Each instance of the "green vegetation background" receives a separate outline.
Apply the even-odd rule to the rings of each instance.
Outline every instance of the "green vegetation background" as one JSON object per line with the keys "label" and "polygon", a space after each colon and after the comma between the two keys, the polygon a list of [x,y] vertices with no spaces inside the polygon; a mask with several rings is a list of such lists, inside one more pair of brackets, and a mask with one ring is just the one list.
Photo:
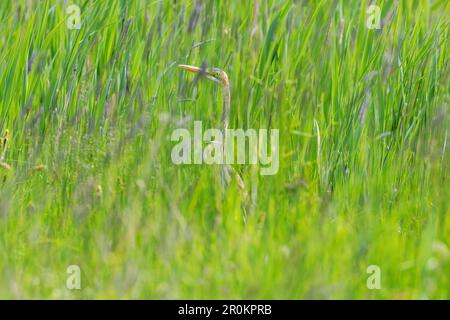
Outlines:
{"label": "green vegetation background", "polygon": [[[450,299],[449,141],[449,1],[376,1],[381,8],[381,30],[366,28],[368,1],[353,0],[285,1],[146,1],[142,0],[74,1],[81,9],[81,30],[68,30],[66,8],[72,1],[46,1],[0,0],[0,133],[2,137],[0,175],[0,298],[263,298]],[[205,127],[220,127],[220,90],[213,84],[176,70],[177,63],[220,67],[230,75],[232,99],[230,128],[276,128],[280,130],[280,170],[275,176],[260,176],[257,168],[246,165],[235,166],[246,182],[248,197],[234,184],[222,189],[215,166],[178,166],[172,165],[170,133],[179,126],[191,127],[194,120],[202,120]],[[81,290],[66,290],[68,265],[81,267]],[[381,290],[369,290],[366,285],[369,265],[380,266]]]}

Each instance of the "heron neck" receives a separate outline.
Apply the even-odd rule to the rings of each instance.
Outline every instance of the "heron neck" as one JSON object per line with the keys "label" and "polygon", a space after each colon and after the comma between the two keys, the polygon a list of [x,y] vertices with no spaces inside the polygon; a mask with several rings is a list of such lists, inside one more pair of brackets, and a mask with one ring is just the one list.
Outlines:
{"label": "heron neck", "polygon": [[222,105],[223,103],[222,110],[222,116],[223,130],[224,136],[226,135],[226,131],[228,128],[228,119],[230,111],[230,89],[229,85],[223,85],[222,88]]}

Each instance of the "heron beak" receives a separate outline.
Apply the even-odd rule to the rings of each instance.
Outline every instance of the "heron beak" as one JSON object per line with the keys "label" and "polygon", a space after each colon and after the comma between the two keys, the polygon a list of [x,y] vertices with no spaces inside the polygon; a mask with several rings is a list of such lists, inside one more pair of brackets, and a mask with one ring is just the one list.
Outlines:
{"label": "heron beak", "polygon": [[194,73],[202,77],[204,77],[212,81],[217,82],[218,82],[216,78],[206,69],[194,66],[180,64],[179,66],[178,64],[178,68],[189,72]]}
{"label": "heron beak", "polygon": [[206,71],[201,69],[201,68],[194,66],[180,64],[178,67],[180,69],[185,70],[192,73],[198,74]]}

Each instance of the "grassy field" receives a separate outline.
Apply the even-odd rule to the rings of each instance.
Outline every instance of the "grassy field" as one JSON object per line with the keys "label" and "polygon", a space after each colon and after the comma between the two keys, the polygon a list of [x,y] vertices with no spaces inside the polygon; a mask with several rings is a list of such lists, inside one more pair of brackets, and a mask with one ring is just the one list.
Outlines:
{"label": "grassy field", "polygon": [[[351,0],[246,1],[42,0],[2,0],[0,8],[0,298],[142,298],[395,299],[450,299],[449,77],[449,2],[444,0],[405,0],[372,2],[381,8],[380,30],[367,27],[369,1]],[[215,165],[173,165],[171,133],[178,127],[192,128],[194,120],[202,120],[205,127],[220,127],[221,100],[220,87],[176,69],[178,63],[219,67],[228,73],[231,84],[230,128],[280,129],[280,166],[277,175],[262,176],[254,165],[234,165],[246,183],[245,193],[235,183],[223,188]],[[81,289],[69,290],[67,284],[72,264],[80,267]],[[368,289],[368,266],[379,266],[381,289]],[[80,29],[68,28],[74,12],[65,12],[72,3],[80,6]]]}

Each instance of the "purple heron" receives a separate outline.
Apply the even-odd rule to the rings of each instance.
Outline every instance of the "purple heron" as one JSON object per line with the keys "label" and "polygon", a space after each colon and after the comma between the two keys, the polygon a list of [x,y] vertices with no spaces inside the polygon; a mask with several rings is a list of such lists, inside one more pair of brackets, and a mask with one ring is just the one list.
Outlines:
{"label": "purple heron", "polygon": [[[202,68],[194,66],[180,64],[177,68],[199,75],[199,76],[210,80],[220,85],[222,94],[222,101],[223,105],[222,110],[222,129],[223,137],[222,141],[223,155],[225,155],[225,149],[226,143],[229,118],[230,108],[230,86],[228,76],[226,72],[218,68]],[[230,166],[226,164],[223,164],[222,169],[222,177],[223,181],[227,184],[231,181],[231,172],[233,173],[236,179],[238,185],[241,189],[245,189],[245,185],[240,175]]]}

